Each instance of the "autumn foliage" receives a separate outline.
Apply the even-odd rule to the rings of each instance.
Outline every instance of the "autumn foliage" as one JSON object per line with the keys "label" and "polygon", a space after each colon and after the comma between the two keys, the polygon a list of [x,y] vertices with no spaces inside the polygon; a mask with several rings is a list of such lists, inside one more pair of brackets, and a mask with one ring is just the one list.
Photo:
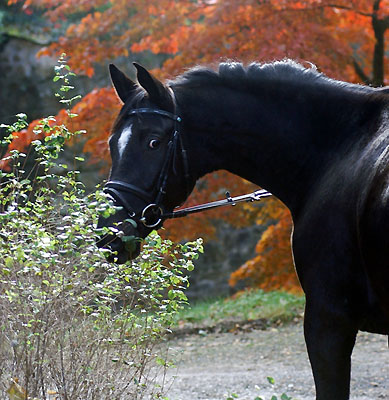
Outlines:
{"label": "autumn foliage", "polygon": [[[41,50],[41,54],[57,56],[64,51],[68,54],[70,64],[77,72],[93,76],[95,63],[107,63],[119,56],[133,56],[138,52],[149,51],[153,53],[169,55],[161,69],[153,71],[161,78],[169,78],[196,64],[214,64],[226,59],[244,61],[267,61],[287,57],[294,58],[304,63],[312,62],[323,72],[334,78],[378,86],[384,84],[389,71],[389,63],[385,61],[385,42],[389,29],[389,0],[309,0],[305,1],[287,0],[110,0],[9,0],[10,4],[20,3],[29,12],[44,8],[47,21],[47,31],[54,28],[63,34],[57,40]],[[257,255],[232,274],[230,283],[234,284],[241,279],[266,289],[283,287],[290,290],[298,286],[293,269],[289,241],[291,221],[288,211],[277,201],[267,201],[266,223],[272,222],[256,247]],[[88,131],[84,147],[91,155],[91,162],[109,158],[106,143],[113,117],[120,106],[111,89],[95,89],[74,107],[79,116],[75,123]],[[257,209],[244,207],[231,210],[223,210],[188,218],[185,225],[185,234],[213,234],[212,223],[204,224],[214,218],[223,218],[239,226],[255,222],[259,223]],[[218,172],[199,184],[189,203],[208,201],[223,194],[221,189],[229,188],[233,194],[240,194],[251,189],[249,184],[224,172]],[[184,233],[179,231],[180,224],[169,224],[169,231],[173,236],[182,237]],[[22,139],[27,143],[31,134]]]}
{"label": "autumn foliage", "polygon": [[243,264],[240,268],[231,274],[229,282],[231,286],[235,286],[238,281],[245,280],[247,285],[261,288],[267,290],[270,288],[275,289],[281,289],[291,291],[300,291],[296,275],[291,267],[293,263],[290,245],[290,238],[292,226],[292,222],[289,211],[274,199],[267,202],[266,209],[267,218],[264,220],[263,216],[257,223],[265,222],[268,218],[276,218],[276,222],[268,227],[257,244],[256,249],[257,256]]}

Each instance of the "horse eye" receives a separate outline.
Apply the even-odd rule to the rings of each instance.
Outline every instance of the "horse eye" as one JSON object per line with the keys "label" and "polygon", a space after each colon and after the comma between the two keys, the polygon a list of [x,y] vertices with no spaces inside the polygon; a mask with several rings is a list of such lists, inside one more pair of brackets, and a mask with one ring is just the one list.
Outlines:
{"label": "horse eye", "polygon": [[157,149],[155,148],[159,147],[160,143],[160,141],[156,139],[154,139],[149,142],[149,147],[152,149]]}

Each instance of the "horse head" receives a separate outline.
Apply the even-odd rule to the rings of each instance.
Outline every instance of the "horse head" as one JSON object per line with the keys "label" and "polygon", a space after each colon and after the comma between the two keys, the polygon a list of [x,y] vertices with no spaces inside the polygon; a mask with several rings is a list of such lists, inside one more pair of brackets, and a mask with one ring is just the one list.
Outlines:
{"label": "horse head", "polygon": [[110,249],[114,255],[109,258],[121,263],[139,256],[140,248],[140,240],[127,242],[128,238],[144,238],[154,229],[161,228],[163,221],[163,214],[171,211],[188,197],[194,186],[195,181],[189,174],[188,161],[184,145],[182,121],[173,91],[158,80],[144,68],[138,64],[134,63],[137,70],[137,84],[129,78],[114,65],[110,65],[110,73],[113,86],[122,104],[122,108],[114,124],[109,142],[112,165],[109,179],[104,190],[119,210],[111,217],[99,217],[98,228],[111,227],[112,233],[106,235],[100,239],[97,246]]}

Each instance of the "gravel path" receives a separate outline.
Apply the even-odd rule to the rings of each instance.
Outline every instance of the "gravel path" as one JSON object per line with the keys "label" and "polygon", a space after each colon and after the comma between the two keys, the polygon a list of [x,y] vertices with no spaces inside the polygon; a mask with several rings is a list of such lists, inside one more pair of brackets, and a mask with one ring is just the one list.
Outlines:
{"label": "gravel path", "polygon": [[[258,396],[270,400],[272,395],[277,395],[279,400],[282,393],[300,400],[314,399],[314,384],[303,338],[302,323],[264,330],[254,330],[250,332],[218,333],[199,335],[190,335],[170,341],[171,352],[177,368],[168,370],[168,379],[175,377],[167,394],[169,400],[225,400],[228,394],[237,393],[239,400],[253,400]],[[351,400],[389,400],[389,350],[386,336],[359,333],[353,356]],[[275,385],[268,384],[267,376],[274,377]]]}

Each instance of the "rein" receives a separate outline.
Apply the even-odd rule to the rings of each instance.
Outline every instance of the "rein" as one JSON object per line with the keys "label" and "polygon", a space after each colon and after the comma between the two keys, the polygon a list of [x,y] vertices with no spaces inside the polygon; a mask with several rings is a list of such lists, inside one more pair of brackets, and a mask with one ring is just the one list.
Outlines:
{"label": "rein", "polygon": [[234,206],[238,203],[259,201],[263,198],[273,195],[265,190],[258,190],[251,193],[234,197],[231,197],[229,192],[226,192],[226,199],[219,200],[186,208],[179,209],[169,213],[164,213],[162,206],[162,201],[165,194],[170,169],[173,165],[173,173],[177,173],[175,166],[176,155],[179,147],[181,150],[181,156],[184,169],[184,175],[187,186],[187,195],[189,195],[189,167],[187,155],[179,129],[179,125],[182,121],[181,117],[177,115],[164,110],[149,108],[139,108],[130,111],[127,115],[151,114],[164,116],[174,121],[174,130],[168,145],[167,154],[158,179],[158,191],[154,200],[147,192],[135,185],[119,180],[110,180],[105,184],[104,191],[120,205],[126,210],[130,218],[136,217],[136,212],[134,212],[125,197],[124,193],[130,193],[149,203],[143,210],[139,219],[147,228],[155,228],[167,219],[180,218],[188,215],[223,206],[229,205]]}
{"label": "rein", "polygon": [[167,219],[180,218],[192,214],[227,205],[234,206],[238,203],[243,202],[250,202],[259,201],[263,198],[268,197],[273,195],[265,190],[261,189],[251,193],[238,196],[234,197],[231,197],[229,192],[226,192],[226,199],[223,199],[212,202],[207,203],[189,207],[176,210],[171,213],[166,213],[161,215],[161,219]]}

